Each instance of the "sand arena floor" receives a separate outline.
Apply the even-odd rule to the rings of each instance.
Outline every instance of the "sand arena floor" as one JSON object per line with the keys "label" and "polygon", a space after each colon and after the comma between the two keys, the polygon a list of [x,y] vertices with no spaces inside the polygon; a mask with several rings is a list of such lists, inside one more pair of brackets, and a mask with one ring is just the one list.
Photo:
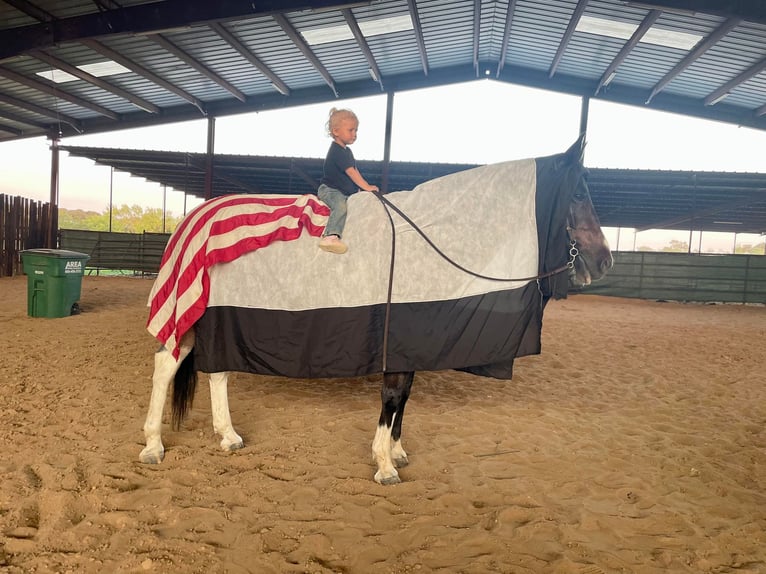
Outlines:
{"label": "sand arena floor", "polygon": [[395,573],[766,573],[766,307],[661,303],[580,295],[550,304],[546,311],[542,356],[518,359],[513,381],[497,381],[449,371],[417,374],[404,425],[404,444],[412,463],[400,472],[404,483],[387,487],[374,484],[370,447],[380,407],[378,378],[309,381],[235,374],[229,388],[233,420],[247,447],[235,453],[223,453],[213,433],[206,385],[201,384],[192,414],[180,432],[165,431],[166,459],[159,467],[139,464],[156,342],[144,330],[150,279],[83,277],[82,314],[58,320],[26,317],[26,277],[0,279],[0,449],[0,572],[20,573]]}

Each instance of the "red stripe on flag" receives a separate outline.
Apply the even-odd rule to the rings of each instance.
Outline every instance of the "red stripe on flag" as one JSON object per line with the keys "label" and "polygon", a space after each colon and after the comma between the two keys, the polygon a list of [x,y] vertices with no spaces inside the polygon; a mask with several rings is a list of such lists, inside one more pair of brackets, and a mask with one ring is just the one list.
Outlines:
{"label": "red stripe on flag", "polygon": [[[171,350],[177,359],[179,352],[178,345],[182,337],[205,312],[209,293],[208,269],[214,264],[232,261],[245,253],[265,247],[275,241],[290,241],[298,238],[305,228],[312,236],[320,236],[325,227],[313,222],[311,214],[328,217],[330,209],[315,197],[299,196],[307,200],[306,205],[297,205],[298,197],[268,196],[235,196],[216,199],[201,205],[187,215],[170,239],[164,253],[158,281],[165,281],[154,293],[150,306],[150,314],[147,327],[152,327],[157,331],[156,336],[164,345],[175,335],[175,345]],[[209,250],[210,238],[220,236],[233,231],[240,227],[262,225],[286,219],[284,224],[263,235],[251,235],[224,247]],[[201,288],[201,295],[184,309],[178,310],[178,300],[194,285]],[[170,299],[174,306],[165,323],[158,328],[154,325],[155,317]],[[221,209],[239,207],[243,210],[221,217]],[[188,260],[184,263],[192,244],[201,241],[200,245]],[[263,206],[278,208],[273,211],[258,211]]]}

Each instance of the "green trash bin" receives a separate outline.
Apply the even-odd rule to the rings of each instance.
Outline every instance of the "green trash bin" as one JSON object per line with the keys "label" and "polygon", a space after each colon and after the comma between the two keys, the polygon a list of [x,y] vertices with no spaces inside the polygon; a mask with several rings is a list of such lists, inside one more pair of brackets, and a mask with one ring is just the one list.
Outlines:
{"label": "green trash bin", "polygon": [[28,276],[28,315],[34,317],[56,318],[69,316],[79,312],[79,301],[81,293],[81,286],[86,262],[90,257],[86,254],[67,250],[42,248],[26,250],[21,252],[24,273]]}

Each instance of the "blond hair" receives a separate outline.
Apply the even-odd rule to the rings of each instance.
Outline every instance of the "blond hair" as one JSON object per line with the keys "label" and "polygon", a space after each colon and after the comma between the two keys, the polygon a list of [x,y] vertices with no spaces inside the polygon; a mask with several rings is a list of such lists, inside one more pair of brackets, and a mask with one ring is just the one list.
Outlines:
{"label": "blond hair", "polygon": [[326,132],[331,138],[333,135],[333,129],[339,126],[342,121],[348,119],[355,120],[358,124],[358,119],[355,113],[348,109],[338,109],[333,107],[330,111],[326,125]]}

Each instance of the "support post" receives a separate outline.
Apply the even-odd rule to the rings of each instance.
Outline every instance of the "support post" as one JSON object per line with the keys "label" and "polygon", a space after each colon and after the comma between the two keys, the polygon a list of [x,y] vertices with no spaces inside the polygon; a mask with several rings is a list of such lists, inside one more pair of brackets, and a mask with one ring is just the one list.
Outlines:
{"label": "support post", "polygon": [[205,182],[205,199],[208,200],[212,199],[213,195],[213,180],[214,160],[215,138],[215,118],[209,115],[208,119],[207,142],[206,167]]}
{"label": "support post", "polygon": [[112,231],[113,217],[113,182],[114,168],[115,167],[111,166],[110,173],[109,201],[109,215],[108,230],[111,234]]}
{"label": "support post", "polygon": [[51,166],[50,189],[50,206],[51,210],[47,234],[45,247],[52,248],[57,248],[58,213],[59,193],[59,154],[58,139],[51,139]]}
{"label": "support post", "polygon": [[394,94],[391,90],[387,92],[386,107],[385,129],[384,154],[380,187],[381,193],[385,193],[388,191],[390,167],[390,157],[392,134],[393,108],[394,100]]}
{"label": "support post", "polygon": [[589,105],[590,99],[587,95],[582,97],[581,105],[580,122],[579,135],[587,134],[588,119],[589,111]]}

